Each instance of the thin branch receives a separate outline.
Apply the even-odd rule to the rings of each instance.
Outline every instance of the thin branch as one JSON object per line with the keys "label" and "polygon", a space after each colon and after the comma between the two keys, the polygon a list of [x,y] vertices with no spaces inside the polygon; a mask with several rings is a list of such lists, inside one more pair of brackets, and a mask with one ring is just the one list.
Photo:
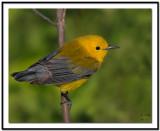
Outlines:
{"label": "thin branch", "polygon": [[56,12],[57,19],[56,17],[57,21],[58,38],[58,43],[59,47],[62,47],[65,43],[65,9],[57,9]]}
{"label": "thin branch", "polygon": [[66,10],[67,9],[63,9],[63,20],[65,20]]}
{"label": "thin branch", "polygon": [[[58,27],[57,28],[58,34],[58,43],[59,47],[62,47],[65,43],[65,19],[66,9],[57,9],[56,12],[56,18],[57,22],[55,23],[47,17],[45,16],[35,9],[33,9],[34,12],[45,20],[47,21],[54,26]],[[61,102],[63,117],[64,122],[66,123],[70,123],[70,110],[71,102],[68,96],[68,92],[64,93],[61,93]]]}
{"label": "thin branch", "polygon": [[45,16],[41,13],[35,9],[32,10],[36,13],[34,14],[36,14],[43,18],[43,19],[47,21],[54,26],[57,26],[57,24],[52,21],[52,20]]}
{"label": "thin branch", "polygon": [[70,110],[72,103],[69,98],[68,96],[68,92],[64,93],[61,93],[61,104],[62,108],[63,120],[65,123],[70,123],[71,122],[70,119]]}
{"label": "thin branch", "polygon": [[[65,17],[66,9],[58,9],[56,10],[57,22],[58,38],[58,43],[59,47],[62,47],[65,43]],[[66,123],[70,123],[70,107],[71,101],[70,101],[68,96],[68,92],[64,93],[61,93],[61,102],[63,117],[64,122]]]}

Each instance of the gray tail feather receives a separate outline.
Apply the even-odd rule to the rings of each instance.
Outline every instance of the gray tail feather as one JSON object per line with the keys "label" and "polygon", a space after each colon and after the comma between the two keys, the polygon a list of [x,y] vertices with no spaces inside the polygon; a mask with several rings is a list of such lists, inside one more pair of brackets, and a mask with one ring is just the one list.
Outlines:
{"label": "gray tail feather", "polygon": [[36,75],[36,71],[32,71],[24,70],[25,71],[16,72],[11,74],[11,77],[12,75],[15,79],[16,80],[22,82],[26,81],[30,81],[34,79],[35,79]]}

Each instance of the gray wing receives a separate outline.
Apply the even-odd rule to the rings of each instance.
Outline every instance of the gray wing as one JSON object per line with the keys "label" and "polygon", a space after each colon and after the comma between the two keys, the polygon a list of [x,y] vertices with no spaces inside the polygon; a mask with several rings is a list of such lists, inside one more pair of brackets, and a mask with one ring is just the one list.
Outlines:
{"label": "gray wing", "polygon": [[[71,82],[85,78],[88,78],[94,74],[94,73],[98,68],[99,64],[98,62],[96,63],[97,67],[95,70],[90,70],[87,68],[82,67],[78,65],[76,66],[71,65],[73,64],[72,60],[69,59],[65,57],[58,57],[48,60],[47,62],[43,63],[43,70],[41,68],[41,71],[39,73],[41,72],[41,73],[43,72],[43,77],[41,74],[42,77],[38,79],[31,82],[30,84],[33,85],[55,85],[64,84],[70,82]],[[74,73],[75,70],[79,72],[81,73]],[[36,72],[38,73],[38,71]]]}
{"label": "gray wing", "polygon": [[27,81],[32,81],[36,79],[42,78],[46,73],[45,69],[44,68],[44,64],[51,59],[57,55],[60,51],[57,49],[56,50],[47,55],[32,65],[26,70],[12,73],[11,76],[12,76],[16,79],[15,80],[22,82]]}

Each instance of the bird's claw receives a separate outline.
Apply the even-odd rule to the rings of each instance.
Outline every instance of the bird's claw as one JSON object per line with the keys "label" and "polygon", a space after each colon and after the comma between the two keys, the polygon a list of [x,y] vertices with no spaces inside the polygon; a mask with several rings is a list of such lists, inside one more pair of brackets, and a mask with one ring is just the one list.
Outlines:
{"label": "bird's claw", "polygon": [[61,101],[60,105],[61,103],[61,105],[64,104],[68,104],[69,105],[69,109],[71,109],[72,103],[71,101]]}

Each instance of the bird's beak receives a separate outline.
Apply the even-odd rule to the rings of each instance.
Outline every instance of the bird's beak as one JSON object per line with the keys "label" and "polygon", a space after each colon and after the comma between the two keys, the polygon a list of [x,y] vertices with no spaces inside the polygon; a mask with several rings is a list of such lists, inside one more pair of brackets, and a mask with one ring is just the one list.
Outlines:
{"label": "bird's beak", "polygon": [[107,50],[119,48],[121,47],[111,45],[107,45],[109,46],[103,50]]}

